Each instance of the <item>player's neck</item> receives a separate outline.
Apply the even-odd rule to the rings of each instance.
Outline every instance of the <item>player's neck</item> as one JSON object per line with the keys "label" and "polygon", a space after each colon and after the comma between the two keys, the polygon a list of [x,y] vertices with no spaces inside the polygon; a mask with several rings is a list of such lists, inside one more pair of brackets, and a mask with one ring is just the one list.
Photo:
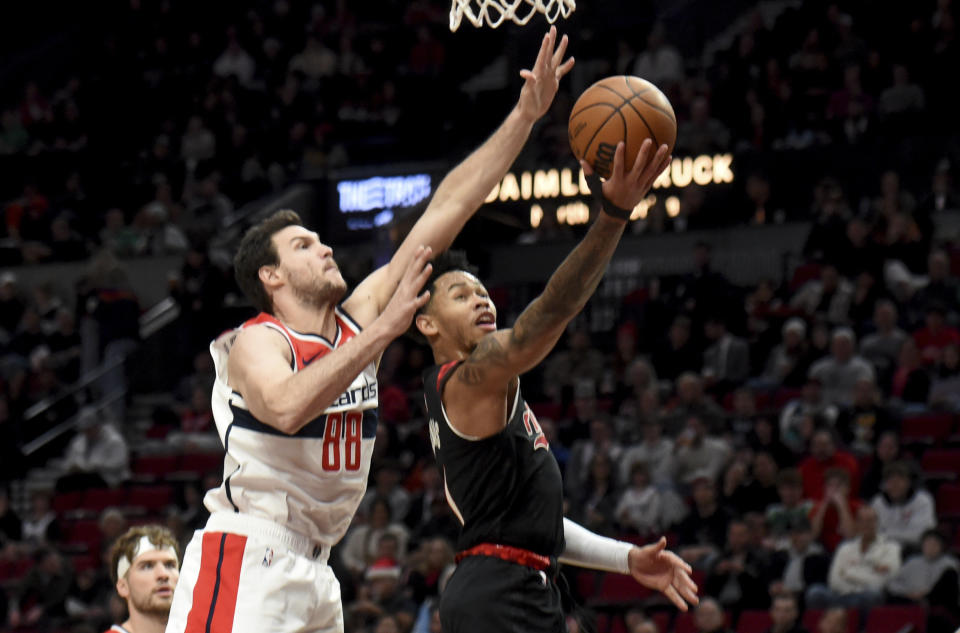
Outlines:
{"label": "player's neck", "polygon": [[275,298],[274,314],[284,325],[298,332],[312,334],[318,334],[332,340],[336,335],[335,304],[331,303],[321,306],[306,305],[295,298]]}
{"label": "player's neck", "polygon": [[140,613],[134,609],[130,609],[130,614],[129,619],[121,624],[123,628],[131,633],[164,633],[168,618],[168,614],[156,615]]}
{"label": "player's neck", "polygon": [[470,355],[470,351],[458,349],[456,345],[439,340],[435,341],[431,341],[431,347],[436,365],[443,365],[453,361],[464,360]]}

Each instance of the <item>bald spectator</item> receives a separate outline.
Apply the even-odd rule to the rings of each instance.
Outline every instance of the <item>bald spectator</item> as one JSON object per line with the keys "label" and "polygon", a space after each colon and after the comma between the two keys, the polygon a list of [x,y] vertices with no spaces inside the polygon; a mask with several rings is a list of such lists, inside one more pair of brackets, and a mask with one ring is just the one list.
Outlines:
{"label": "bald spectator", "polygon": [[826,401],[832,404],[846,406],[852,405],[855,386],[858,380],[875,378],[874,368],[862,357],[855,354],[856,346],[855,335],[851,329],[844,327],[835,329],[831,338],[830,355],[816,362],[810,367],[810,376],[819,379],[824,387],[824,396]]}
{"label": "bald spectator", "polygon": [[832,431],[826,428],[816,429],[812,437],[810,445],[810,456],[801,462],[799,469],[802,475],[804,484],[804,497],[818,500],[824,496],[824,489],[825,475],[829,468],[841,468],[849,473],[850,479],[851,492],[855,495],[859,489],[859,465],[856,459],[848,453],[837,449],[837,441]]}
{"label": "bald spectator", "polygon": [[877,532],[877,514],[870,506],[862,506],[857,514],[856,525],[857,536],[841,545],[834,556],[829,572],[828,585],[813,585],[806,593],[808,608],[825,608],[833,606],[868,609],[883,602],[883,590],[886,584],[897,572],[901,565],[901,553],[900,546]]}
{"label": "bald spectator", "polygon": [[874,311],[874,323],[876,331],[864,337],[860,344],[860,353],[867,360],[872,363],[881,375],[887,376],[891,374],[896,363],[901,345],[908,338],[908,334],[897,326],[898,314],[896,304],[887,299],[880,299],[876,304]]}
{"label": "bald spectator", "polygon": [[899,543],[905,548],[915,548],[919,546],[922,535],[928,530],[936,527],[937,522],[934,499],[930,493],[915,485],[913,474],[908,464],[904,462],[894,462],[885,469],[882,491],[874,496],[870,504],[877,514],[879,530],[884,536]]}
{"label": "bald spectator", "polygon": [[694,621],[697,633],[731,633],[726,622],[726,616],[722,608],[717,600],[711,597],[706,597],[701,599],[699,604],[694,611]]}

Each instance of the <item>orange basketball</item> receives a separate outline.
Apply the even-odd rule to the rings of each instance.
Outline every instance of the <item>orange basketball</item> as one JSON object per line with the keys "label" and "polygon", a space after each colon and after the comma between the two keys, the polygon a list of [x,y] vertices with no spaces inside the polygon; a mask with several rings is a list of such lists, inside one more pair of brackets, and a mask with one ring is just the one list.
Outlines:
{"label": "orange basketball", "polygon": [[568,125],[569,141],[574,154],[579,159],[585,159],[599,175],[605,178],[610,175],[616,147],[620,141],[625,141],[625,165],[628,170],[632,167],[643,141],[649,137],[654,145],[654,151],[664,143],[672,153],[677,135],[677,122],[672,106],[664,94],[652,83],[634,76],[614,76],[600,80],[585,90],[573,106]]}

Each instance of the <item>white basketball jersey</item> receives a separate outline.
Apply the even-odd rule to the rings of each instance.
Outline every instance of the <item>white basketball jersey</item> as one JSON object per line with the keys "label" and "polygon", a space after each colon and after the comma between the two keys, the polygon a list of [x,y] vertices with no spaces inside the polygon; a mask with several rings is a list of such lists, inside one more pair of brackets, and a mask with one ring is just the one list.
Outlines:
{"label": "white basketball jersey", "polygon": [[318,542],[333,546],[343,537],[365,492],[377,427],[378,388],[375,363],[368,364],[346,390],[317,418],[290,436],[256,419],[247,408],[242,395],[229,387],[227,371],[230,348],[242,328],[258,325],[273,328],[285,337],[292,350],[292,369],[296,372],[345,343],[361,329],[339,306],[336,310],[337,334],[332,342],[319,335],[298,333],[285,326],[272,316],[263,313],[213,341],[210,347],[216,370],[212,401],[214,419],[226,452],[223,485],[206,493],[204,504],[210,512],[230,511],[257,516],[285,526]]}

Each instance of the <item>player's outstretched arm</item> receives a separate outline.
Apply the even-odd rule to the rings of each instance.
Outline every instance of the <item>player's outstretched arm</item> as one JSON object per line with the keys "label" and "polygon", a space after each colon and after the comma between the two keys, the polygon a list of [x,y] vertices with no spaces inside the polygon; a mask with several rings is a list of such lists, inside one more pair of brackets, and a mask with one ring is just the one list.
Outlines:
{"label": "player's outstretched arm", "polygon": [[[569,321],[581,311],[599,283],[624,231],[627,221],[604,212],[599,215],[585,236],[553,274],[542,293],[520,315],[512,328],[497,331],[484,337],[473,352],[457,370],[445,389],[452,395],[444,401],[458,402],[458,394],[468,401],[479,395],[499,394],[514,377],[534,367],[551,351]],[[652,141],[646,140],[642,146],[635,163],[629,171],[624,168],[624,146],[621,142],[616,149],[612,176],[602,185],[606,203],[631,210],[642,199],[669,161],[666,145],[654,152]],[[503,421],[488,420],[481,416],[461,416],[458,424],[475,425],[479,428],[459,428],[466,434],[485,436],[499,431]],[[482,428],[492,423],[499,424],[500,428]],[[593,175],[588,165],[583,163],[584,170]]]}
{"label": "player's outstretched arm", "polygon": [[662,537],[658,542],[640,547],[598,535],[564,517],[565,548],[559,559],[561,563],[605,571],[631,575],[642,585],[661,592],[682,611],[688,611],[688,604],[698,605],[697,587],[690,577],[692,568],[672,552],[666,550],[666,539]]}
{"label": "player's outstretched arm", "polygon": [[248,408],[257,419],[285,433],[293,434],[318,416],[345,391],[366,365],[377,359],[390,342],[408,329],[415,312],[429,300],[429,291],[419,294],[430,275],[432,251],[429,247],[419,246],[414,258],[382,314],[371,324],[346,343],[314,361],[296,374],[291,368],[291,351],[283,337],[274,330],[261,326],[248,328],[239,333],[230,351],[228,367],[230,385],[242,395]]}
{"label": "player's outstretched arm", "polygon": [[556,27],[552,27],[544,37],[534,67],[520,72],[525,81],[517,104],[494,134],[443,179],[424,213],[417,221],[388,264],[376,271],[357,287],[346,306],[353,316],[359,319],[365,308],[356,304],[373,305],[378,311],[382,309],[412,258],[416,247],[421,244],[430,245],[437,254],[447,250],[470,217],[476,212],[495,185],[502,179],[527,141],[534,123],[547,112],[557,92],[560,79],[573,67],[573,58],[562,61],[569,41],[564,35],[558,43]]}

